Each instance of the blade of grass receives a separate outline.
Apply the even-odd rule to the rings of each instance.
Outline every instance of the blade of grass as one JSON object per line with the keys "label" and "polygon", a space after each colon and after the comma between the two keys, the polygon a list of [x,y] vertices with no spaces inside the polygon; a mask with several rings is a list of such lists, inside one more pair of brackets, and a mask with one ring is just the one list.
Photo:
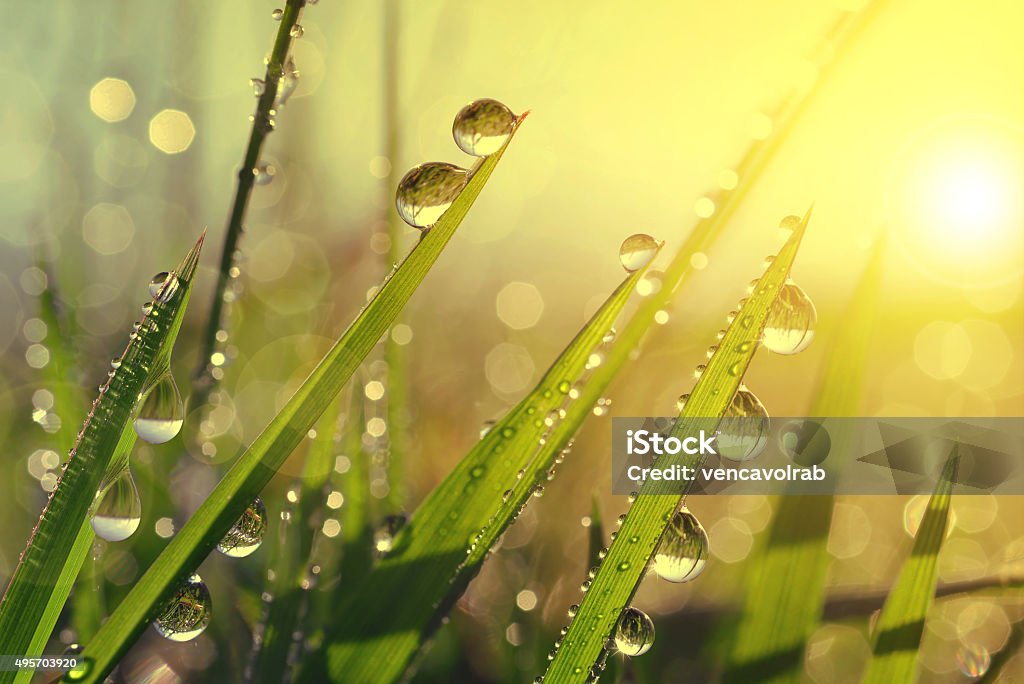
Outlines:
{"label": "blade of grass", "polygon": [[925,625],[925,618],[934,598],[937,576],[937,561],[947,528],[953,484],[956,480],[959,446],[954,445],[935,490],[930,499],[910,554],[885,602],[878,620],[872,642],[873,654],[862,680],[868,684],[898,682],[914,683],[918,678],[917,651]]}
{"label": "blade of grass", "polygon": [[[73,332],[60,297],[55,271],[41,258],[37,266],[47,274],[47,287],[39,296],[39,317],[46,326],[50,361],[44,368],[45,384],[53,393],[53,412],[61,423],[55,434],[57,453],[65,456],[70,453],[75,441],[74,418],[83,414],[85,410],[80,384],[70,381],[75,375],[76,362],[71,343]],[[104,614],[102,585],[96,585],[103,577],[97,574],[94,554],[87,554],[71,595],[72,607],[71,623],[78,641],[88,640],[98,629]]]}
{"label": "blade of grass", "polygon": [[[328,637],[327,654],[328,668],[334,680],[397,680],[477,571],[501,532],[516,518],[531,496],[542,492],[541,478],[533,477],[536,448],[549,427],[549,414],[562,406],[574,381],[583,373],[590,353],[600,344],[621,311],[645,270],[639,269],[624,280],[544,374],[533,391],[496,423],[420,506],[394,540],[394,549],[361,584],[351,590],[338,612],[341,620]],[[397,605],[379,600],[381,596],[405,596]]]}
{"label": "blade of grass", "polygon": [[[135,434],[131,422],[137,398],[142,390],[169,368],[171,352],[187,306],[193,277],[203,241],[201,238],[174,271],[178,288],[172,291],[170,278],[155,301],[152,313],[143,317],[139,330],[129,341],[119,367],[102,387],[87,416],[58,483],[35,527],[0,604],[0,653],[35,656],[41,653],[65,603],[93,540],[88,514],[105,473],[121,459],[134,441]],[[11,681],[16,673],[0,672],[0,682]],[[30,672],[18,675],[27,679]]]}
{"label": "blade of grass", "polygon": [[[592,581],[544,678],[545,683],[575,682],[585,678],[606,653],[603,646],[614,630],[622,610],[627,607],[644,576],[648,564],[671,518],[682,500],[674,482],[650,479],[643,484],[596,575]],[[791,269],[809,220],[809,211],[771,263],[733,320],[691,393],[673,430],[678,438],[695,434],[702,429],[712,434],[729,406],[756,351],[760,337],[774,302]],[[698,460],[681,454],[660,456],[659,467],[695,466]]]}
{"label": "blade of grass", "polygon": [[272,570],[274,579],[267,584],[271,600],[265,623],[262,643],[252,672],[258,675],[258,681],[281,682],[290,680],[287,674],[290,669],[289,655],[297,633],[308,629],[302,618],[308,608],[309,589],[316,578],[310,572],[310,559],[315,537],[321,528],[318,514],[325,508],[325,487],[333,467],[333,446],[338,422],[339,394],[317,422],[315,438],[309,448],[298,489],[298,501],[286,524],[291,530],[282,537],[267,561],[268,570]]}
{"label": "blade of grass", "polygon": [[92,681],[103,678],[144,629],[162,601],[167,598],[181,580],[196,568],[242,513],[246,506],[263,488],[307,433],[333,397],[337,395],[367,355],[376,345],[423,279],[459,226],[490,177],[515,134],[518,126],[500,151],[482,161],[460,195],[437,223],[431,228],[397,269],[388,276],[376,294],[271,422],[243,453],[211,494],[140,579],[104,625],[82,655],[88,671],[81,678]]}
{"label": "blade of grass", "polygon": [[[752,576],[747,583],[744,615],[736,631],[724,678],[726,682],[772,681],[779,682],[798,681],[803,671],[804,645],[819,621],[826,593],[825,584],[830,557],[827,542],[832,516],[833,496],[784,495],[776,498],[776,509],[766,542],[751,570]],[[838,334],[827,356],[809,416],[857,416],[865,368],[882,281],[883,243],[879,240],[861,278],[845,317],[842,334]],[[849,435],[831,434],[832,448],[830,455],[841,463],[850,444]]]}
{"label": "blade of grass", "polygon": [[243,231],[248,204],[255,184],[254,170],[258,166],[267,136],[274,131],[275,107],[279,86],[293,39],[293,30],[297,25],[307,0],[286,0],[271,53],[267,61],[263,92],[260,94],[243,161],[238,173],[238,181],[230,212],[219,263],[218,278],[212,296],[207,323],[201,340],[197,366],[193,374],[191,401],[193,409],[205,406],[215,383],[211,358],[218,346],[217,333],[223,328],[225,296],[233,277],[231,273],[235,265],[239,239]]}

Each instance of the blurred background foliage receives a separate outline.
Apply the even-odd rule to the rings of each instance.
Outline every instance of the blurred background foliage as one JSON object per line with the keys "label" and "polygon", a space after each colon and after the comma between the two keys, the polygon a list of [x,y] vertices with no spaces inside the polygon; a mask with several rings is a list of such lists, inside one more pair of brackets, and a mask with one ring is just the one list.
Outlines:
{"label": "blurred background foliage", "polygon": [[[699,3],[396,2],[394,23],[385,22],[385,4],[324,0],[306,10],[293,54],[301,79],[264,151],[274,179],[255,190],[242,242],[242,275],[231,317],[218,402],[195,446],[138,447],[134,459],[144,504],[143,528],[131,541],[96,548],[98,584],[111,607],[283,402],[388,269],[394,173],[434,158],[468,165],[448,133],[453,114],[471,98],[494,97],[532,117],[463,229],[416,295],[392,339],[406,349],[411,425],[401,484],[377,467],[366,483],[380,517],[392,486],[402,490],[401,509],[411,510],[473,443],[483,422],[499,415],[527,390],[620,277],[616,247],[629,233],[646,232],[666,241],[669,255],[734,180],[730,170],[751,141],[772,134],[772,104],[809,83],[833,22],[851,2]],[[805,413],[829,341],[844,332],[844,309],[876,235],[887,232],[889,249],[861,416],[1024,416],[1024,92],[1013,83],[1024,56],[1024,6],[1012,0],[965,2],[890,1],[815,100],[723,236],[695,267],[702,271],[659,319],[643,353],[617,382],[604,415],[669,414],[730,308],[781,240],[777,219],[817,204],[794,276],[818,306],[819,332],[808,352],[784,360],[764,353],[745,378],[774,417]],[[273,36],[272,3],[183,1],[174,3],[54,2],[7,11],[0,43],[0,215],[0,433],[6,477],[0,480],[0,580],[6,581],[56,476],[63,442],[76,432],[82,416],[55,414],[49,342],[62,333],[73,350],[75,369],[62,375],[86,404],[123,343],[152,274],[168,267],[208,225],[210,253],[218,248],[255,102],[247,78],[258,78]],[[626,507],[609,493],[608,417],[594,417],[585,427],[560,475],[521,518],[462,601],[421,666],[422,680],[527,680],[539,671],[585,571],[590,493],[597,492],[607,520]],[[705,681],[717,668],[716,635],[742,605],[743,580],[773,510],[770,499],[748,496],[689,499],[712,539],[710,568],[692,585],[645,582],[635,602],[656,618],[658,643],[632,665],[641,681]],[[213,593],[215,617],[207,633],[191,643],[172,645],[149,631],[123,666],[128,673],[159,660],[166,680],[208,681],[243,668],[258,620],[266,551],[243,562],[213,556],[201,570]],[[829,543],[831,591],[868,600],[891,585],[924,500],[848,497],[837,502]],[[1020,572],[1024,555],[1023,503],[1016,497],[959,497],[938,573],[945,584]],[[929,681],[961,681],[956,653],[966,640],[998,653],[1023,614],[1015,593],[943,599],[931,613],[920,657]],[[855,681],[868,654],[868,609],[821,626],[807,651],[806,676],[814,682]],[[186,389],[214,282],[215,254],[207,253],[176,353],[175,374]],[[379,358],[353,391],[366,396],[364,444],[372,451],[386,393],[386,369]],[[265,497],[274,522],[305,456],[301,448]],[[60,334],[40,318],[40,297],[49,287],[63,303],[67,329]],[[387,113],[384,34],[390,30],[395,50],[397,107]],[[329,507],[323,526],[324,544],[344,534]],[[366,454],[338,445],[339,471]],[[55,635],[54,652],[79,638],[66,626]],[[388,121],[395,121],[396,154],[387,158]],[[416,231],[402,228],[400,254],[414,244]]]}

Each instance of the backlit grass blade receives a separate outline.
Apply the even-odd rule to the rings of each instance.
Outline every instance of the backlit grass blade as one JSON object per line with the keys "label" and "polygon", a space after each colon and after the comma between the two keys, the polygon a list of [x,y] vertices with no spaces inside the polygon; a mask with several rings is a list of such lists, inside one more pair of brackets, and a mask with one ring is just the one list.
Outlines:
{"label": "backlit grass blade", "polygon": [[893,682],[914,683],[918,678],[917,651],[925,625],[925,620],[935,594],[938,557],[947,529],[953,484],[956,480],[959,445],[954,445],[935,490],[929,501],[910,554],[885,602],[875,628],[872,644],[873,654],[862,681],[867,684],[887,684]]}
{"label": "backlit grass blade", "polygon": [[242,454],[211,494],[140,579],[97,634],[82,656],[86,672],[79,678],[91,681],[100,680],[113,668],[119,658],[141,633],[179,582],[196,568],[242,513],[246,506],[265,486],[388,329],[421,282],[461,223],[496,167],[515,132],[499,151],[483,160],[462,192],[441,218],[426,234],[398,268],[389,275],[376,294],[269,424]]}
{"label": "backlit grass blade", "polygon": [[[548,476],[538,471],[537,447],[567,399],[573,384],[584,372],[588,358],[608,333],[645,270],[639,269],[624,280],[554,362],[531,393],[494,425],[420,506],[395,540],[393,550],[363,582],[351,589],[339,609],[339,625],[328,635],[327,656],[329,673],[335,681],[391,681],[400,677],[424,642],[479,569],[499,535],[514,521],[531,496],[539,495]],[[381,601],[385,596],[403,596],[401,601]]]}
{"label": "backlit grass blade", "polygon": [[[177,278],[169,279],[157,294],[152,311],[143,317],[137,333],[133,333],[114,373],[102,387],[86,418],[57,487],[46,505],[0,603],[0,654],[39,655],[52,631],[93,540],[88,515],[98,488],[112,461],[121,458],[134,441],[133,412],[139,393],[169,367],[170,356],[187,304],[203,238],[201,238],[173,272]],[[14,673],[0,671],[0,682],[13,680]]]}
{"label": "backlit grass blade", "polygon": [[[646,572],[648,563],[681,499],[674,483],[652,479],[644,482],[595,577],[592,581],[544,678],[546,684],[583,681],[607,653],[603,648],[615,628],[622,610],[628,606]],[[796,227],[736,315],[696,384],[673,430],[676,436],[696,435],[699,429],[712,433],[729,406],[754,355],[773,304],[789,273],[807,226],[809,213]],[[659,467],[695,465],[694,457],[665,455],[660,456]]]}
{"label": "backlit grass blade", "polygon": [[[820,619],[826,593],[826,574],[831,557],[826,549],[832,515],[833,496],[784,495],[776,498],[775,514],[762,551],[750,565],[751,578],[745,584],[745,612],[736,630],[724,680],[728,682],[797,682],[801,677],[805,644]],[[808,416],[856,416],[858,409],[881,285],[883,244],[879,241],[855,291],[853,301],[826,357],[823,374]],[[846,459],[850,442],[847,435],[831,434],[832,448],[829,457],[841,463]]]}
{"label": "backlit grass blade", "polygon": [[321,529],[319,513],[325,510],[325,487],[334,466],[333,444],[339,417],[338,410],[343,392],[331,404],[316,423],[316,435],[309,447],[300,480],[291,491],[297,493],[298,499],[286,520],[278,519],[277,524],[284,534],[279,533],[266,565],[274,577],[266,583],[270,602],[265,621],[262,640],[252,670],[252,681],[288,681],[289,653],[297,633],[304,633],[311,586],[319,578],[309,569],[314,542]]}

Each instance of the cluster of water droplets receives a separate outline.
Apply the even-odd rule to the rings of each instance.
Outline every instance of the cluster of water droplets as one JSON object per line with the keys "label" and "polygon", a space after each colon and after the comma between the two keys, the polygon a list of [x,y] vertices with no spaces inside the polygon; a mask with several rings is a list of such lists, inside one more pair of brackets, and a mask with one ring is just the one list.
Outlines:
{"label": "cluster of water droplets", "polygon": [[[415,167],[406,173],[399,183],[396,192],[396,208],[403,221],[419,230],[427,230],[437,222],[451,206],[472,177],[472,171],[446,162],[428,162]],[[468,104],[457,113],[453,125],[453,138],[460,149],[470,155],[477,157],[486,157],[500,150],[508,139],[520,119],[502,103],[492,99],[481,99]]]}
{"label": "cluster of water droplets", "polygon": [[[91,525],[98,536],[109,542],[123,541],[133,535],[141,522],[142,505],[137,486],[132,475],[129,462],[125,460],[102,480],[90,512]],[[144,386],[137,399],[133,411],[133,426],[140,439],[153,444],[165,443],[176,436],[180,430],[184,419],[184,408],[180,393],[169,371],[165,371],[155,380]],[[154,276],[149,285],[149,293],[153,299],[142,306],[143,318],[133,324],[129,343],[134,343],[141,333],[151,333],[159,331],[161,307],[172,300],[180,288],[180,281],[174,273],[162,272]],[[98,388],[101,395],[107,393],[124,360],[124,356],[112,360],[106,382]]]}
{"label": "cluster of water droplets", "polygon": [[[738,309],[728,314],[728,323],[750,331],[750,339],[737,344],[733,352],[746,355],[758,343],[779,354],[794,354],[805,349],[813,338],[817,318],[813,303],[799,287],[787,280],[772,304],[762,336],[757,340],[752,316],[740,313],[746,300],[740,300]],[[710,540],[699,520],[684,506],[666,519],[667,527],[654,553],[649,567],[659,578],[676,583],[692,581],[703,573],[710,553]],[[755,457],[766,447],[769,431],[769,415],[763,404],[745,385],[741,383],[720,423],[716,442],[719,454],[730,460],[741,462]],[[612,635],[606,642],[600,660],[587,675],[589,681],[597,681],[609,652],[616,651],[631,656],[644,655],[654,643],[655,626],[650,617],[637,608],[630,606],[624,609]],[[620,260],[628,273],[645,267],[656,254],[659,244],[647,235],[633,235],[624,241],[620,250]],[[568,611],[569,625],[563,628],[548,659],[554,659],[581,607],[575,603]],[[961,660],[964,671],[976,672],[978,663],[974,654],[966,654]],[[748,289],[748,294],[771,292],[761,278],[753,281]],[[593,567],[579,589],[585,593],[590,590],[599,569]],[[800,225],[801,219],[791,216],[784,219],[779,226],[793,231]],[[682,413],[691,396],[685,393],[677,401],[677,410]],[[743,368],[738,362],[727,370],[734,377],[742,375]],[[708,348],[706,357],[710,360],[719,352],[720,344]],[[694,375],[698,380],[705,373],[706,364],[695,367]],[[599,562],[603,562],[610,551],[605,547],[598,552]],[[630,563],[623,561],[618,569],[627,570]],[[719,341],[724,340],[727,330],[718,332]],[[629,496],[630,505],[637,499],[637,492]],[[621,526],[627,516],[621,515],[616,522]],[[619,534],[613,531],[611,536],[613,543]],[[577,674],[583,674],[583,667],[577,667]],[[765,268],[773,262],[770,256]],[[543,683],[543,676],[534,681]],[[640,541],[636,535],[630,541]]]}

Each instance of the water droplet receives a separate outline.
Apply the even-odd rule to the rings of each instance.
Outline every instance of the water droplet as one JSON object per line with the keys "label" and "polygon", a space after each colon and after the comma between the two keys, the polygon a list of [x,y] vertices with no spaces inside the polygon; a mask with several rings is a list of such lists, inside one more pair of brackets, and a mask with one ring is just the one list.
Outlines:
{"label": "water droplet", "polygon": [[261,162],[252,170],[255,185],[264,186],[269,184],[273,181],[277,171],[275,165],[265,162]]}
{"label": "water droplet", "polygon": [[709,540],[706,532],[695,516],[684,508],[674,514],[654,556],[653,567],[655,573],[664,580],[677,583],[691,581],[701,574],[706,564],[710,547]]}
{"label": "water droplet", "polygon": [[744,461],[758,456],[767,443],[770,424],[768,413],[757,397],[748,389],[741,387],[734,396],[732,403],[721,421],[716,442],[719,454],[724,458],[735,461]]}
{"label": "water droplet", "polygon": [[790,215],[783,218],[779,223],[779,227],[788,231],[792,231],[799,227],[802,221],[802,219],[798,216]]}
{"label": "water droplet", "polygon": [[621,244],[619,254],[620,260],[625,270],[630,273],[634,272],[643,268],[653,259],[657,252],[659,245],[654,238],[646,234],[635,234],[626,238]]}
{"label": "water droplet", "polygon": [[212,604],[209,591],[199,575],[193,574],[179,586],[175,594],[165,605],[153,624],[157,632],[171,641],[184,642],[195,638],[203,632],[209,624]]}
{"label": "water droplet", "polygon": [[623,613],[617,625],[614,638],[616,648],[622,653],[629,656],[637,656],[642,655],[648,651],[654,643],[655,633],[654,623],[648,615],[639,609],[629,607]]}
{"label": "water droplet", "polygon": [[172,298],[179,288],[179,283],[178,279],[173,273],[161,272],[154,276],[149,285],[149,292],[151,296],[159,302],[166,303]]}
{"label": "water droplet", "polygon": [[797,284],[789,282],[783,285],[773,304],[765,326],[762,341],[764,347],[778,354],[795,354],[806,348],[813,339],[817,320],[816,310],[811,300]]}
{"label": "water droplet", "polygon": [[572,388],[571,383],[567,380],[562,380],[558,385],[558,391],[563,394],[569,394]]}
{"label": "water droplet", "polygon": [[613,327],[608,330],[608,332],[602,337],[602,342],[607,344],[612,342],[615,340],[617,333],[616,329]]}
{"label": "water droplet", "polygon": [[125,467],[113,480],[99,489],[91,513],[91,524],[96,534],[103,539],[110,542],[122,541],[132,536],[138,528],[141,521],[142,508],[139,493],[129,468]]}
{"label": "water droplet", "polygon": [[578,604],[571,604],[568,610],[568,618],[574,618],[579,611],[580,605]]}
{"label": "water droplet", "polygon": [[992,659],[988,649],[980,645],[964,645],[957,651],[956,656],[957,663],[962,674],[971,679],[978,679],[985,675],[990,668]]}
{"label": "water droplet", "polygon": [[407,517],[401,514],[386,516],[382,522],[374,531],[374,547],[378,554],[385,555],[393,549],[394,542],[394,538],[407,522]]}
{"label": "water droplet", "polygon": [[532,496],[535,498],[539,498],[543,496],[545,490],[542,485],[536,485],[531,491]]}
{"label": "water droplet", "polygon": [[240,558],[250,555],[259,548],[263,540],[267,524],[267,510],[261,498],[257,497],[250,503],[241,516],[217,545],[217,550],[230,557]]}
{"label": "water droplet", "polygon": [[113,359],[110,364],[111,368],[115,370],[117,370],[122,364],[122,362],[120,358],[116,359]]}
{"label": "water droplet", "polygon": [[482,424],[479,433],[480,440],[486,436],[496,423],[496,420],[487,420]]}
{"label": "water droplet", "polygon": [[282,8],[277,8],[273,10],[271,15],[273,20],[278,21],[282,19],[284,13]]}
{"label": "water droplet", "polygon": [[153,309],[153,302],[146,302],[141,306],[141,311],[144,316],[148,316],[152,313]]}
{"label": "water droplet", "polygon": [[831,438],[825,427],[819,422],[812,420],[803,420],[797,419],[789,422],[780,429],[777,437],[780,449],[793,463],[805,467],[821,464],[829,454],[831,446]]}
{"label": "water droplet", "polygon": [[706,365],[700,364],[695,367],[693,375],[695,379],[699,379],[703,374],[706,369]]}
{"label": "water droplet", "polygon": [[468,171],[451,164],[440,162],[430,162],[418,166],[407,172],[398,185],[396,196],[396,207],[399,214],[406,223],[420,229],[428,228],[437,222],[460,194],[468,181]]}
{"label": "water droplet", "polygon": [[259,78],[251,78],[250,83],[253,93],[254,97],[259,97],[263,95],[266,89],[266,84],[264,80]]}
{"label": "water droplet", "polygon": [[297,39],[301,38],[304,34],[304,29],[300,24],[296,24],[290,28],[289,34],[292,38]]}
{"label": "water droplet", "polygon": [[470,155],[484,157],[497,152],[505,143],[515,127],[516,117],[507,106],[495,100],[486,98],[477,100],[463,107],[456,115],[453,126],[453,136],[456,143],[461,150]]}
{"label": "water droplet", "polygon": [[290,55],[282,68],[282,74],[278,81],[277,89],[273,104],[274,109],[278,109],[285,105],[298,86],[299,80],[299,72],[292,57]]}
{"label": "water droplet", "polygon": [[690,393],[686,393],[679,396],[676,403],[677,411],[682,412],[686,404],[690,397]]}
{"label": "water droplet", "polygon": [[133,424],[136,432],[141,439],[152,444],[162,444],[175,437],[181,429],[184,418],[184,405],[179,391],[170,372],[167,372],[148,388],[144,389],[137,404],[138,408]]}

